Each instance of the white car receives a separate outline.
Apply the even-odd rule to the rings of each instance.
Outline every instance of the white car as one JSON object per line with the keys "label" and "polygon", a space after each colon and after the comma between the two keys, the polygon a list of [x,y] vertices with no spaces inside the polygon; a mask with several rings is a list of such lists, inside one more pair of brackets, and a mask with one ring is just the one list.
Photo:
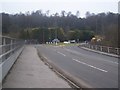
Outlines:
{"label": "white car", "polygon": [[75,40],[71,40],[70,43],[75,43],[76,41]]}
{"label": "white car", "polygon": [[71,43],[69,41],[64,41],[63,43],[67,44]]}

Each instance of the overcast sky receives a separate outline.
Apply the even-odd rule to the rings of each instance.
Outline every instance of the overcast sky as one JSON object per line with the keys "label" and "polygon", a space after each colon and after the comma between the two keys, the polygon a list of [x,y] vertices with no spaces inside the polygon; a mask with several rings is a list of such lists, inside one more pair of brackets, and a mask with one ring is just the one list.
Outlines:
{"label": "overcast sky", "polygon": [[0,12],[5,12],[11,14],[15,14],[20,12],[24,13],[28,11],[32,12],[33,11],[39,10],[41,9],[44,13],[48,10],[50,10],[50,14],[53,14],[57,12],[59,13],[63,10],[67,11],[66,12],[70,11],[74,14],[77,12],[75,11],[80,11],[80,16],[83,17],[85,16],[86,11],[90,11],[91,13],[95,13],[95,14],[103,12],[112,12],[117,13],[118,11],[118,1],[120,0],[0,0]]}

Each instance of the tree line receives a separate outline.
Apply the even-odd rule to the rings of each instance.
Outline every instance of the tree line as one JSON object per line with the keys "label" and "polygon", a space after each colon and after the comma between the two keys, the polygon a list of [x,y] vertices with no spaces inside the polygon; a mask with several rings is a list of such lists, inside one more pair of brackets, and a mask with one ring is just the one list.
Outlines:
{"label": "tree line", "polygon": [[113,46],[117,46],[118,38],[118,14],[116,13],[111,13],[113,12],[94,14],[95,13],[86,12],[86,16],[85,18],[81,18],[79,14],[81,12],[77,11],[75,16],[72,12],[61,11],[61,14],[57,13],[50,15],[49,10],[44,13],[43,14],[42,10],[38,10],[30,13],[31,12],[15,14],[14,15],[6,13],[1,13],[2,17],[2,28],[3,34],[8,35],[12,35],[12,36],[24,39],[38,39],[40,43],[45,42],[54,39],[56,34],[55,34],[57,31],[57,38],[58,38],[62,41],[66,40],[73,39],[77,40],[78,39],[81,41],[90,40],[93,36],[98,35],[100,35],[104,37],[103,43],[102,41],[101,44]]}
{"label": "tree line", "polygon": [[56,39],[56,38],[60,40],[61,42],[71,40],[76,40],[78,42],[82,41],[91,40],[91,39],[94,35],[94,32],[86,30],[76,30],[78,29],[74,30],[69,30],[66,34],[63,29],[64,28],[34,28],[30,29],[32,28],[28,28],[26,29],[21,31],[20,38],[28,40],[31,39],[37,40],[39,43],[52,42],[52,40]]}

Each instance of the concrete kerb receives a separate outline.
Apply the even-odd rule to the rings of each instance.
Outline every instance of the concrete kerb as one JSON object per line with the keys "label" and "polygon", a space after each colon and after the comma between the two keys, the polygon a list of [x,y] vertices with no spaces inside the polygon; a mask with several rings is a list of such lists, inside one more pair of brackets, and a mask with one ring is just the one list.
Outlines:
{"label": "concrete kerb", "polygon": [[120,56],[118,55],[111,54],[99,51],[93,50],[85,47],[79,46],[78,45],[79,48],[89,51],[94,52],[100,54],[106,55],[111,57],[120,58]]}
{"label": "concrete kerb", "polygon": [[83,89],[88,90],[94,90],[94,88],[86,83],[82,80],[78,79],[78,78],[73,76],[69,73],[65,71],[59,67],[54,64],[53,64],[51,60],[47,60],[39,51],[38,48],[35,47],[37,50],[38,55],[45,64],[49,66],[48,67],[58,74],[58,75],[64,79],[74,88],[78,90],[85,90]]}

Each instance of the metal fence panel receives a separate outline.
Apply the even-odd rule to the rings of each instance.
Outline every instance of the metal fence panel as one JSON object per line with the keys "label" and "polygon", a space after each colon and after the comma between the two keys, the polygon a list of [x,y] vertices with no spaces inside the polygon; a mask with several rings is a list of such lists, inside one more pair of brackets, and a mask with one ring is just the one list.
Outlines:
{"label": "metal fence panel", "polygon": [[82,44],[81,46],[91,49],[103,52],[114,54],[119,55],[120,49],[120,48],[109,47],[105,46],[96,45],[86,44]]}

